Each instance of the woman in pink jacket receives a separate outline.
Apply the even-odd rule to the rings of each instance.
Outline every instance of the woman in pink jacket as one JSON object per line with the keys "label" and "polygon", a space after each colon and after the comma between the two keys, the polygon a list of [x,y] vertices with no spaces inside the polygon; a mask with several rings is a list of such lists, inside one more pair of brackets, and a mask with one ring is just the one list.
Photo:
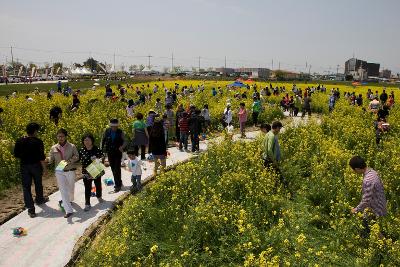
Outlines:
{"label": "woman in pink jacket", "polygon": [[245,107],[245,103],[240,103],[240,106],[238,114],[239,120],[240,130],[241,134],[241,138],[245,138],[246,137],[245,132],[245,127],[247,120],[247,111]]}

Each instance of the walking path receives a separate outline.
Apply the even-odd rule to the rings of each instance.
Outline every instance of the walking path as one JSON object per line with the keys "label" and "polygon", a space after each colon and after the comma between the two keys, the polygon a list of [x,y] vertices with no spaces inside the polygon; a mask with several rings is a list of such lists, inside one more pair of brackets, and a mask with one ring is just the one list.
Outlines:
{"label": "walking path", "polygon": [[[103,203],[98,203],[97,198],[92,199],[92,209],[87,212],[83,211],[84,203],[84,187],[82,179],[76,182],[75,191],[75,198],[73,206],[75,212],[73,216],[67,219],[63,217],[64,214],[58,209],[58,202],[61,198],[59,190],[48,197],[50,201],[40,206],[36,207],[37,217],[32,219],[28,215],[26,210],[4,224],[0,226],[0,266],[10,266],[14,267],[21,266],[39,267],[50,266],[64,266],[69,262],[75,244],[89,226],[113,207],[113,202],[122,195],[127,193],[131,184],[130,173],[122,168],[122,178],[124,187],[121,192],[110,194],[113,190],[113,186],[105,186],[103,183]],[[167,160],[167,167],[189,159],[193,157],[192,153],[180,152],[176,147],[168,149],[170,156]],[[149,179],[152,173],[154,164],[145,160],[145,169],[142,176],[142,181]],[[20,237],[14,237],[11,230],[16,227],[22,227],[27,229],[28,235]],[[259,133],[259,131],[247,132],[247,140],[253,140]],[[208,148],[209,141],[200,142],[200,150],[204,151]],[[106,168],[106,173],[103,178],[112,177],[110,168]],[[293,119],[295,126],[302,120],[298,117]],[[240,135],[234,135],[234,140],[238,140]]]}

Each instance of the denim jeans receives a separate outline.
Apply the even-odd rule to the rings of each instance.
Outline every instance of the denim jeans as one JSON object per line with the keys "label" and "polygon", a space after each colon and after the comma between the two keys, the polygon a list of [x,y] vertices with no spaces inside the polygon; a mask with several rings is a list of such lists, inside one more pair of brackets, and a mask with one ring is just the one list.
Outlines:
{"label": "denim jeans", "polygon": [[192,152],[199,151],[199,134],[197,133],[191,133],[191,138],[192,148]]}
{"label": "denim jeans", "polygon": [[132,187],[138,191],[140,191],[142,187],[141,182],[141,175],[132,175],[131,178],[132,183]]}
{"label": "denim jeans", "polygon": [[186,132],[180,132],[180,138],[179,149],[182,149],[184,147],[185,150],[187,150],[188,144],[188,133]]}
{"label": "denim jeans", "polygon": [[43,201],[43,194],[42,177],[43,171],[42,167],[40,163],[34,164],[22,164],[21,167],[22,182],[23,192],[25,207],[31,210],[35,209],[31,191],[32,180],[34,181],[36,197],[35,198],[36,202],[40,202]]}

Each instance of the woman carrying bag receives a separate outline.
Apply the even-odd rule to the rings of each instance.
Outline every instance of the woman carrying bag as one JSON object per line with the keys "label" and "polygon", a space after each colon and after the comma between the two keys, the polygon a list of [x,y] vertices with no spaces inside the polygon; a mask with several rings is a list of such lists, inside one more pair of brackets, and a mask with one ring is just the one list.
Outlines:
{"label": "woman carrying bag", "polygon": [[60,204],[64,209],[66,213],[64,217],[66,218],[70,217],[73,213],[71,203],[74,199],[74,195],[75,181],[76,176],[75,172],[77,167],[77,163],[79,160],[79,155],[76,146],[72,144],[67,141],[68,134],[65,129],[60,129],[57,133],[57,137],[58,143],[52,146],[50,153],[49,160],[49,164],[54,164],[56,166],[55,173],[57,179],[57,183],[60,190],[62,201],[61,199]]}
{"label": "woman carrying bag", "polygon": [[104,175],[104,171],[95,177],[92,177],[86,169],[86,168],[95,161],[101,162],[98,160],[102,159],[103,155],[102,151],[98,147],[94,145],[95,140],[92,134],[87,134],[82,137],[82,147],[79,151],[79,158],[81,162],[82,166],[82,170],[83,180],[85,188],[85,206],[84,211],[89,211],[91,207],[90,200],[91,197],[92,183],[93,180],[95,185],[96,191],[96,196],[100,204],[102,201],[103,203],[102,194],[101,176]]}

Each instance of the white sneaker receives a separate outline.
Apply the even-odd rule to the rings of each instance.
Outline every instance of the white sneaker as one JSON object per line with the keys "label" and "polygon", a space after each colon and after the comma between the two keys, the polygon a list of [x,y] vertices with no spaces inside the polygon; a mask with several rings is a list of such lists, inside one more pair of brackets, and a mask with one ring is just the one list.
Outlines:
{"label": "white sneaker", "polygon": [[85,205],[84,211],[86,212],[90,210],[91,208],[91,206],[89,205]]}

